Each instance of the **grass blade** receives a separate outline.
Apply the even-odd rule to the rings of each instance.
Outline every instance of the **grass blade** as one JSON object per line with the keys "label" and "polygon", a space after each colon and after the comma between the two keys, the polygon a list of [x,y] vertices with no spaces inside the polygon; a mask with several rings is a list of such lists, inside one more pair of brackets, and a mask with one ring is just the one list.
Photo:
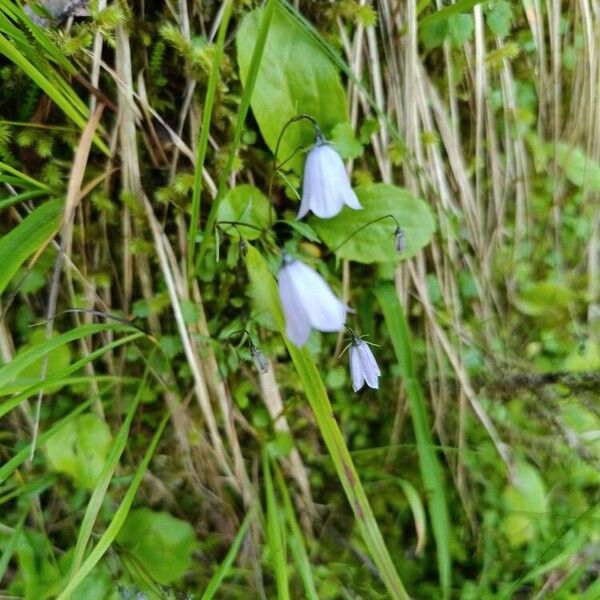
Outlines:
{"label": "grass blade", "polygon": [[239,550],[248,530],[255,512],[254,509],[250,509],[247,513],[241,525],[225,558],[211,579],[200,600],[212,600],[215,594],[224,580],[228,575],[234,561],[238,554]]}
{"label": "grass blade", "polygon": [[[55,424],[49,429],[39,436],[38,441],[40,446],[44,444],[66,425],[76,417],[85,411],[93,403],[93,398],[83,403],[65,417]],[[2,483],[29,457],[32,443],[30,443],[22,449],[12,458],[0,468],[0,483]]]}
{"label": "grass blade", "polygon": [[[353,463],[352,459],[341,432],[333,415],[333,411],[318,369],[307,348],[298,348],[284,337],[285,342],[316,420],[321,434],[333,463],[350,505],[355,515],[360,532],[384,583],[391,597],[395,600],[404,600],[409,598],[391,558]],[[254,302],[261,311],[267,311],[271,314],[274,326],[283,334],[285,327],[283,313],[274,279],[262,255],[253,246],[247,245],[246,261]]]}
{"label": "grass blade", "polygon": [[132,332],[142,335],[138,330],[131,326],[113,323],[100,323],[84,325],[74,328],[63,334],[48,339],[43,342],[32,347],[19,354],[9,363],[0,367],[0,391],[5,384],[10,382],[24,369],[47,354],[67,343],[98,333],[111,330],[117,332]]}
{"label": "grass blade", "polygon": [[132,420],[146,386],[149,371],[147,367],[137,392],[131,404],[121,427],[115,439],[91,496],[81,524],[73,556],[69,579],[70,581],[81,565],[92,531],[95,522],[108,488],[126,444]]}
{"label": "grass blade", "polygon": [[136,471],[132,482],[106,530],[81,566],[74,572],[57,600],[67,600],[70,595],[97,564],[113,542],[124,523],[132,505],[143,476],[154,453],[163,432],[169,419],[169,415],[167,411],[161,420],[141,463]]}
{"label": "grass blade", "polygon": [[277,596],[279,600],[290,600],[288,583],[286,550],[285,540],[285,533],[282,527],[282,522],[280,510],[275,493],[271,474],[268,454],[266,448],[263,452],[263,473],[265,484],[265,490],[267,509],[267,537],[269,552],[275,573],[277,585]]}
{"label": "grass blade", "polygon": [[284,479],[279,468],[275,464],[275,477],[280,494],[283,500],[283,509],[289,530],[288,544],[289,546],[305,590],[307,600],[318,600],[318,596],[312,574],[312,569],[300,527],[297,521],[293,505]]}
{"label": "grass blade", "polygon": [[48,241],[55,234],[59,227],[64,205],[63,200],[53,200],[43,204],[31,213],[20,223],[0,239],[0,263],[3,267],[0,271],[0,294],[2,294],[10,281],[25,260]]}
{"label": "grass blade", "polygon": [[278,0],[267,0],[250,65],[246,85],[241,100],[233,140],[225,169],[223,171],[219,183],[216,196],[211,206],[204,231],[204,236],[201,243],[198,255],[198,261],[200,265],[208,247],[208,243],[215,225],[218,208],[221,201],[225,194],[228,181],[241,140],[245,122],[258,73],[269,29]]}
{"label": "grass blade", "polygon": [[441,465],[435,452],[422,391],[417,380],[410,336],[403,310],[393,285],[387,283],[378,285],[374,292],[383,312],[386,325],[396,354],[409,403],[418,452],[421,474],[427,493],[429,514],[436,543],[440,582],[445,598],[449,593],[451,584],[450,525],[445,494],[445,484]]}
{"label": "grass blade", "polygon": [[193,274],[195,241],[199,223],[202,182],[202,176],[208,143],[209,134],[216,89],[227,29],[232,10],[233,0],[226,0],[226,4],[221,21],[214,52],[205,99],[195,167],[190,226],[188,234],[188,279]]}

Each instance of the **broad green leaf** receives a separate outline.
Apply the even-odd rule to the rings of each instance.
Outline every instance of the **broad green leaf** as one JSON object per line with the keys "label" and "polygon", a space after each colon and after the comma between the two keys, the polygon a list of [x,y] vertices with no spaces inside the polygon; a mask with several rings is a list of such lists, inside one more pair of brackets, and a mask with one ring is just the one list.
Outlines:
{"label": "broad green leaf", "polygon": [[235,221],[239,223],[246,223],[254,227],[245,227],[239,224],[235,226],[223,224],[221,229],[238,238],[240,233],[249,240],[254,240],[261,236],[261,230],[266,230],[275,219],[274,212],[268,199],[259,189],[252,185],[245,184],[237,186],[229,191],[220,203],[217,215],[217,221]]}
{"label": "broad green leaf", "polygon": [[460,14],[456,15],[453,15],[448,19],[449,37],[455,46],[460,46],[470,40],[472,36],[474,28],[474,24],[473,17],[469,14]]}
{"label": "broad green leaf", "polygon": [[446,19],[426,23],[419,29],[419,36],[421,41],[427,50],[433,49],[443,44],[449,31],[449,25],[447,17]]}
{"label": "broad green leaf", "polygon": [[515,483],[506,487],[503,494],[504,503],[508,514],[502,522],[502,529],[512,547],[518,547],[533,539],[548,510],[548,500],[545,485],[538,470],[526,462],[520,461],[515,468]]}
{"label": "broad green leaf", "polygon": [[568,307],[576,300],[576,295],[572,288],[566,285],[549,281],[545,281],[524,286],[515,298],[514,303],[520,312],[532,316],[544,316],[558,318],[563,312],[563,316],[568,316],[567,311]]}
{"label": "broad green leaf", "polygon": [[[326,137],[330,137],[335,124],[348,121],[348,112],[346,94],[336,67],[324,51],[290,15],[278,6],[272,21],[251,101],[251,107],[267,145],[274,153],[278,138],[284,126],[289,119],[302,113],[315,118]],[[252,51],[256,42],[263,9],[258,9],[246,14],[236,37],[238,62],[242,83],[246,85]],[[302,146],[307,147],[315,142],[314,127],[304,120],[288,126],[280,145],[278,161],[285,160]],[[298,155],[286,165],[299,172],[302,165],[302,157]]]}
{"label": "broad green leaf", "polygon": [[485,2],[485,0],[457,0],[456,2],[445,7],[419,20],[419,28],[421,29],[438,22],[447,21],[450,16],[466,12],[481,3]]}
{"label": "broad green leaf", "polygon": [[246,265],[250,282],[250,292],[256,312],[256,317],[260,323],[268,327],[277,331],[283,331],[285,326],[284,319],[274,278],[260,253],[253,247],[249,245],[247,249]]}
{"label": "broad green leaf", "polygon": [[332,131],[331,141],[333,146],[343,159],[354,159],[360,157],[363,153],[363,146],[355,137],[350,123],[346,122],[336,124]]}
{"label": "broad green leaf", "polygon": [[0,281],[0,295],[4,292],[7,285],[24,261],[52,237],[56,232],[59,226],[64,204],[62,200],[53,200],[43,204],[32,212],[20,223],[0,239]]}
{"label": "broad green leaf", "polygon": [[[335,250],[339,257],[363,263],[388,262],[412,257],[431,240],[435,227],[434,219],[428,205],[403,188],[386,184],[372,184],[356,188],[356,193],[364,210],[355,210],[345,207],[337,217],[325,220],[314,218],[309,222],[330,249]],[[396,221],[405,233],[406,249],[402,254],[396,253],[394,247],[394,233],[396,229]]]}
{"label": "broad green leaf", "polygon": [[486,13],[486,22],[490,30],[496,35],[502,37],[507,36],[510,32],[513,15],[510,3],[504,0],[493,1]]}
{"label": "broad green leaf", "polygon": [[130,512],[117,537],[118,543],[134,556],[149,575],[158,582],[166,585],[180,579],[190,566],[193,551],[197,545],[194,529],[190,524],[165,512],[156,512],[148,508],[140,508]]}
{"label": "broad green leaf", "polygon": [[84,414],[71,421],[48,441],[45,448],[47,457],[52,469],[67,475],[78,485],[86,489],[92,489],[101,473],[110,449],[112,438],[108,425],[95,414]]}
{"label": "broad green leaf", "polygon": [[574,185],[587,188],[590,191],[600,191],[600,164],[596,161],[589,157],[580,149],[565,143],[558,143],[555,149],[558,163],[564,171],[566,176]]}

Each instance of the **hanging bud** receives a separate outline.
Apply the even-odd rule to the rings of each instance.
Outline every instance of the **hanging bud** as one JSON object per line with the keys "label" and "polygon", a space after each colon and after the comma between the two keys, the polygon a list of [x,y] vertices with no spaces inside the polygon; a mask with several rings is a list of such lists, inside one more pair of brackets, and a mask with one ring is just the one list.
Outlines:
{"label": "hanging bud", "polygon": [[405,233],[403,229],[397,226],[395,233],[395,250],[399,253],[403,253],[406,249],[406,242]]}
{"label": "hanging bud", "polygon": [[263,353],[258,347],[251,343],[250,351],[252,359],[257,370],[262,374],[266,374],[269,369],[269,365],[267,359]]}

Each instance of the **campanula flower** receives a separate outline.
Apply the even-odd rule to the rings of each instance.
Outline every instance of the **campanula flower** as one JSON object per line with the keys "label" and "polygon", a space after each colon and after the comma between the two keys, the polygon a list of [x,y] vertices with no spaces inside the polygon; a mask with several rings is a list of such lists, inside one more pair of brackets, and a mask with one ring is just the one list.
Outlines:
{"label": "campanula flower", "polygon": [[358,337],[354,337],[349,350],[350,370],[353,390],[356,392],[360,390],[366,381],[368,386],[374,389],[378,389],[378,378],[381,373],[374,356],[368,344]]}
{"label": "campanula flower", "polygon": [[311,211],[320,218],[330,218],[336,216],[342,209],[344,204],[354,209],[362,209],[355,192],[352,190],[346,169],[340,155],[327,143],[319,136],[315,145],[308,153],[304,170],[302,197],[298,215],[299,220]]}
{"label": "campanula flower", "polygon": [[286,322],[286,335],[297,347],[305,344],[312,328],[325,332],[332,332],[339,331],[343,326],[346,319],[347,307],[336,297],[327,283],[317,272],[300,261],[284,255],[283,264],[279,271],[278,278],[279,292]]}

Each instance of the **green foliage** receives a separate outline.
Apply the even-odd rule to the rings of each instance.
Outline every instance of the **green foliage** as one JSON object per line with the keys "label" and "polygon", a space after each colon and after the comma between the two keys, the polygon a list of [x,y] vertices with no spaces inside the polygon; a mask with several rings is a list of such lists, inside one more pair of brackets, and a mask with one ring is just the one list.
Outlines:
{"label": "green foliage", "polygon": [[181,578],[191,564],[192,551],[198,546],[193,528],[186,522],[176,518],[165,512],[158,512],[145,508],[139,508],[130,512],[117,537],[117,541],[122,548],[139,562],[139,566],[154,580],[163,584],[169,584]]}
{"label": "green foliage", "polygon": [[488,4],[488,7],[486,11],[486,23],[493,34],[502,37],[507,36],[510,32],[513,15],[511,4],[505,0],[499,0]]}
{"label": "green foliage", "polygon": [[[277,8],[269,33],[256,84],[256,88],[251,100],[252,111],[259,125],[261,134],[273,153],[283,127],[291,118],[300,114],[308,114],[316,120],[326,137],[330,137],[335,126],[348,120],[348,113],[346,95],[337,69],[326,54],[286,12]],[[255,43],[262,10],[255,10],[245,16],[236,37],[238,63],[242,82],[246,85],[250,59]],[[289,126],[281,140],[278,161],[285,160],[301,147],[309,147],[315,142],[315,134],[312,125],[303,120]],[[301,156],[297,156],[286,165],[296,171],[301,171],[302,161]]]}
{"label": "green foliage", "polygon": [[[435,227],[434,219],[426,203],[415,197],[405,189],[385,184],[375,184],[356,188],[357,195],[364,210],[353,210],[345,207],[338,216],[327,220],[311,219],[311,225],[327,245],[340,257],[363,263],[388,262],[412,257],[431,240]],[[399,255],[394,249],[394,234],[398,224],[404,232],[406,243],[406,250]]]}
{"label": "green foliage", "polygon": [[97,416],[93,414],[87,414],[79,417],[67,425],[52,438],[46,445],[46,454],[51,468],[56,471],[68,475],[76,485],[89,489],[93,488],[102,470],[107,457],[112,439],[108,425]]}
{"label": "green foliage", "polygon": [[[268,199],[260,190],[251,185],[240,185],[230,190],[225,196],[220,204],[217,214],[217,222],[234,221],[237,225],[225,224],[220,226],[225,232],[236,237],[240,235],[249,240],[255,240],[261,236],[261,230],[266,231],[275,219],[274,212]],[[241,224],[247,224],[254,227],[245,227]]]}
{"label": "green foliage", "polygon": [[0,294],[4,291],[12,278],[24,261],[50,239],[58,229],[63,209],[63,202],[59,200],[47,201],[36,209],[19,224],[0,239],[0,262],[3,266],[0,272]]}

